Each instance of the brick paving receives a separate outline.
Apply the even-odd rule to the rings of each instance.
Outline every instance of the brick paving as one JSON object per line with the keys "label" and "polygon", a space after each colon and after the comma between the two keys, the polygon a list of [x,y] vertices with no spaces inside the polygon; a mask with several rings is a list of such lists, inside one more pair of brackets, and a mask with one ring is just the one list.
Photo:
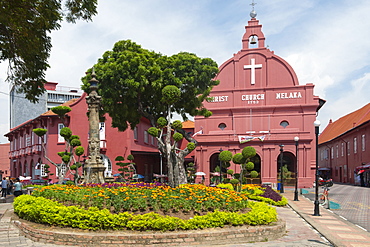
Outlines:
{"label": "brick paving", "polygon": [[[333,212],[338,215],[343,217],[349,221],[362,227],[370,232],[370,188],[349,185],[339,184],[334,184],[334,186],[330,187],[329,194],[329,199],[334,202],[340,205],[341,209],[332,209]],[[304,195],[306,197],[313,201],[314,199],[314,189],[308,189],[309,193]],[[322,189],[320,187],[319,193]]]}
{"label": "brick paving", "polygon": [[[320,206],[320,212],[321,216],[313,216],[313,202],[301,195],[299,197],[299,201],[293,201],[293,190],[287,188],[284,194],[289,200],[289,207],[282,207],[276,208],[280,217],[286,221],[287,228],[287,232],[285,236],[273,241],[253,243],[237,244],[232,244],[232,238],[229,245],[216,245],[219,246],[231,247],[254,246],[278,247],[289,246],[293,247],[298,246],[337,246],[360,247],[370,247],[370,233],[343,219],[337,213],[341,210],[336,210],[336,214]],[[12,247],[19,246],[46,246],[55,247],[64,245],[48,244],[35,242],[19,234],[19,230],[7,215],[6,212],[12,212],[12,205],[9,201],[8,203],[0,203],[0,245]],[[362,218],[363,211],[369,211],[367,207],[369,206],[363,198],[359,201],[353,201],[355,198],[350,199],[346,197],[346,193],[351,194],[350,188],[334,185],[338,188],[332,195],[337,194],[338,197],[333,196],[332,200],[340,200],[342,208],[345,204],[350,206],[354,212],[349,212],[345,211],[346,215],[351,214],[358,218]],[[365,190],[365,195],[361,194],[356,197],[367,197]],[[88,235],[93,235],[95,232],[89,232]],[[338,195],[345,194],[341,199]],[[313,194],[309,193],[308,198]],[[207,247],[207,245],[197,245]],[[151,245],[155,247],[161,245]],[[190,245],[180,245],[184,247]]]}

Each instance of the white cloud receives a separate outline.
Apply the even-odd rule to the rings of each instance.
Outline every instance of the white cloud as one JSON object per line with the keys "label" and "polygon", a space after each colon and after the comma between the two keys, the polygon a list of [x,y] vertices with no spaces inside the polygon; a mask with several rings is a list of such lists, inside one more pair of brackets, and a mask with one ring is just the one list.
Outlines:
{"label": "white cloud", "polygon": [[[147,49],[169,55],[183,51],[193,52],[202,57],[211,57],[220,65],[241,49],[241,39],[251,11],[250,1],[240,0],[199,0],[195,1],[163,0],[152,1],[146,0],[127,1],[117,0],[99,1],[98,15],[89,23],[80,21],[76,24],[63,23],[61,30],[52,33],[53,48],[49,62],[52,67],[46,72],[47,80],[57,82],[63,86],[79,87],[81,78],[86,70],[96,63],[105,51],[110,50],[118,40],[130,39],[140,44]],[[292,1],[288,0],[258,0],[255,7],[266,38],[266,44],[278,55],[288,61],[296,72],[301,84],[315,83],[315,94],[328,101],[320,111],[319,117],[324,129],[330,118],[335,120],[369,102],[369,96],[364,93],[368,89],[369,81],[368,75],[370,66],[370,24],[367,20],[370,12],[370,2],[365,0],[352,1],[346,0],[327,1],[311,0]],[[1,80],[5,78],[4,63],[0,63],[0,92],[7,92],[10,87]],[[1,115],[6,117],[8,109],[7,98],[2,104]],[[10,117],[4,118],[0,122],[0,126],[6,126]],[[5,95],[0,95],[0,100],[5,99]],[[1,129],[3,133],[8,132]],[[362,90],[357,89],[361,86]]]}

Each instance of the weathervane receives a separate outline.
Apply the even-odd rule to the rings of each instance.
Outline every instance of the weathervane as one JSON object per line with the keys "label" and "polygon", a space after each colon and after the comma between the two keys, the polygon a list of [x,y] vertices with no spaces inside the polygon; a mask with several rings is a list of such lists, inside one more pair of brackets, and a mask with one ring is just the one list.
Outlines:
{"label": "weathervane", "polygon": [[254,0],[252,0],[252,3],[250,4],[252,7],[252,11],[254,11],[254,6],[258,3],[254,3]]}
{"label": "weathervane", "polygon": [[257,15],[256,10],[255,12],[254,7],[257,3],[254,2],[254,0],[252,0],[252,3],[250,4],[252,7],[252,11],[250,13],[251,18],[255,18]]}

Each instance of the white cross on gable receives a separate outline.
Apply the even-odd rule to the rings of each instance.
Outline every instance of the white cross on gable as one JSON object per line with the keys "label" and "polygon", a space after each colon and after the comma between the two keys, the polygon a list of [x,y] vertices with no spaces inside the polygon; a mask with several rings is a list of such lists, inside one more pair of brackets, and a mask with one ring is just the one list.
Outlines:
{"label": "white cross on gable", "polygon": [[258,68],[262,68],[262,64],[255,64],[255,59],[253,58],[251,58],[251,65],[244,65],[244,69],[251,69],[251,84],[254,85],[255,83],[255,69]]}

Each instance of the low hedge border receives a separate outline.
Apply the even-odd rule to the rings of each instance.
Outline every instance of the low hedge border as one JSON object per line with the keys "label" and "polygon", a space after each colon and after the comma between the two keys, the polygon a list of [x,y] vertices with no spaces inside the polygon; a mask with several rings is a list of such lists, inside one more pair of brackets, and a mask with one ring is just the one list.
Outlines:
{"label": "low hedge border", "polygon": [[41,197],[36,197],[29,195],[22,195],[14,199],[14,212],[21,218],[32,222],[58,226],[94,230],[124,230],[147,231],[147,230],[160,231],[188,230],[221,227],[227,226],[256,225],[267,225],[277,221],[277,216],[276,209],[262,202],[258,202],[248,201],[248,205],[251,210],[247,213],[225,212],[215,211],[203,216],[196,216],[192,219],[187,220],[183,220],[176,217],[164,216],[155,213],[151,213],[140,215],[135,215],[125,212],[126,213],[112,214],[106,209],[101,210],[95,207],[91,207],[86,210],[76,206],[66,206],[58,202]]}

